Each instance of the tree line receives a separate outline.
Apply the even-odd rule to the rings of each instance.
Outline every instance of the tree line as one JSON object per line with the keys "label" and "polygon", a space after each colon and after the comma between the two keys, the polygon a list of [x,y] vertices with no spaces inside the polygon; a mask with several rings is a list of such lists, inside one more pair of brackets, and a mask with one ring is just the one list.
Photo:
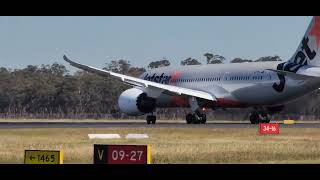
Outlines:
{"label": "tree line", "polygon": [[[122,92],[131,87],[109,77],[102,77],[88,72],[80,71],[71,74],[64,65],[56,63],[49,65],[43,65],[39,66],[29,65],[24,68],[12,70],[4,67],[0,67],[0,117],[5,118],[129,118],[119,111],[117,104],[118,97]],[[320,113],[320,109],[317,105],[319,101],[319,95],[320,91],[316,91],[299,100],[288,105],[280,115],[285,116],[311,116],[316,119]],[[147,68],[141,67],[135,67],[131,65],[130,61],[121,59],[106,63],[103,69],[137,77],[147,70],[171,65],[170,60],[164,58],[157,61],[150,62]],[[221,110],[210,112],[212,116],[221,119],[246,119],[249,110],[230,109],[229,111]],[[164,118],[168,118],[183,119],[189,109],[157,109],[157,115]],[[226,63],[226,58],[220,55],[216,55],[211,53],[204,54],[206,64],[215,64]],[[229,63],[255,62],[264,61],[282,61],[279,56],[268,56],[253,60],[236,58]],[[181,61],[179,65],[197,65],[202,64],[199,60],[190,57]]]}

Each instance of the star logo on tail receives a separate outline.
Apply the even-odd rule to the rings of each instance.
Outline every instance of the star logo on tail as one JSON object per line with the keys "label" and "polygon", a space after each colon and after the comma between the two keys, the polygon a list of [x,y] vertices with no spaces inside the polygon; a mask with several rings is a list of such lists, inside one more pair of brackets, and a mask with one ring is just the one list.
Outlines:
{"label": "star logo on tail", "polygon": [[315,16],[314,21],[313,27],[312,27],[310,32],[309,34],[310,36],[314,36],[316,39],[317,48],[319,48],[320,44],[320,16]]}

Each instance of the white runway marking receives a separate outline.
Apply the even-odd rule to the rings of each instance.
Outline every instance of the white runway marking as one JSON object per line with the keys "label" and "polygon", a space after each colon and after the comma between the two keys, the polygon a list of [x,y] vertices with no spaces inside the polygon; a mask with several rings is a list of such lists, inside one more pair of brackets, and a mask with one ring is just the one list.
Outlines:
{"label": "white runway marking", "polygon": [[126,137],[126,139],[141,139],[148,138],[150,137],[146,134],[128,134]]}
{"label": "white runway marking", "polygon": [[88,134],[89,138],[92,139],[118,139],[122,137],[118,134]]}

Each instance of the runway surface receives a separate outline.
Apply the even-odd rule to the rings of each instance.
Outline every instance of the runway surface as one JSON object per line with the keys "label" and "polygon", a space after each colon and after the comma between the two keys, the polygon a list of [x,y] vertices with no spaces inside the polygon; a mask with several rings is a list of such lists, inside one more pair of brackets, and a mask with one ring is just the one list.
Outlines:
{"label": "runway surface", "polygon": [[[147,124],[144,122],[135,122],[131,123],[125,122],[121,122],[117,123],[113,122],[0,122],[0,129],[26,128],[257,128],[259,125],[254,125],[247,123],[222,123],[214,122],[216,123],[199,124],[195,124],[173,123],[167,123]],[[320,123],[301,123],[297,124],[290,125],[280,124],[280,128],[320,128]]]}

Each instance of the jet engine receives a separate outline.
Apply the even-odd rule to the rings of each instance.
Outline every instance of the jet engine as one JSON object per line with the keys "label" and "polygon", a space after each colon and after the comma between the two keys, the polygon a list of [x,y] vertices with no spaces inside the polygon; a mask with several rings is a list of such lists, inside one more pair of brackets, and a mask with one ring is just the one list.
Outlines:
{"label": "jet engine", "polygon": [[153,112],[156,106],[156,99],[151,97],[148,97],[146,93],[139,89],[133,88],[132,88],[123,92],[120,96],[118,100],[118,104],[121,111],[129,115],[137,116],[152,112]]}

